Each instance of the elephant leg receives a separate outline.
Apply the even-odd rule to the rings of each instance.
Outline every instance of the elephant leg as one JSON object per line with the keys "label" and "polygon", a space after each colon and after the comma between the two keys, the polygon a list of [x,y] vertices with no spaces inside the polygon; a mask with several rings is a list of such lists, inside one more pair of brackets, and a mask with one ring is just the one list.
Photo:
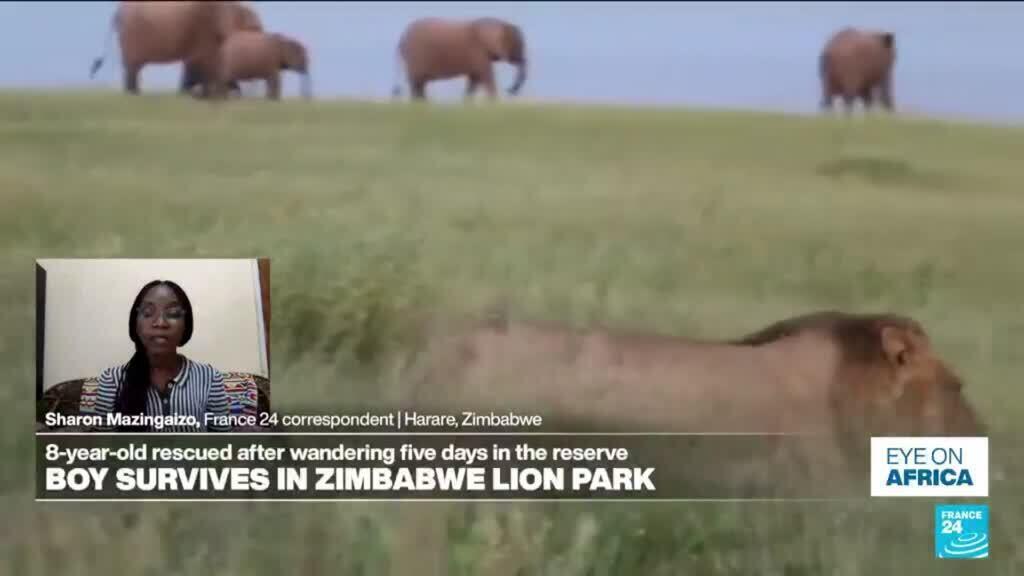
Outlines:
{"label": "elephant leg", "polygon": [[497,89],[493,77],[491,80],[484,83],[485,89],[489,100],[493,102],[497,100]]}
{"label": "elephant leg", "polygon": [[213,87],[217,78],[217,70],[210,61],[204,58],[198,59],[194,58],[184,59],[184,67],[182,84],[187,86],[187,90],[195,96],[195,87],[199,86],[199,94],[196,96],[200,99],[210,99],[213,95]]}
{"label": "elephant leg", "polygon": [[819,107],[821,111],[826,112],[831,111],[833,107],[833,102],[836,94],[831,85],[826,82],[822,86],[821,101],[820,99]]}
{"label": "elephant leg", "polygon": [[844,110],[845,116],[848,117],[852,116],[855,102],[855,94],[846,93],[841,97],[843,98]]}
{"label": "elephant leg", "polygon": [[880,99],[883,107],[890,112],[893,110],[892,86],[891,85],[891,80],[887,79],[882,82],[880,89]]}
{"label": "elephant leg", "polygon": [[182,75],[179,91],[180,94],[188,94],[198,82],[197,73],[194,66],[187,62],[185,62],[183,66]]}
{"label": "elephant leg", "polygon": [[478,86],[478,80],[474,75],[470,74],[467,78],[466,86],[464,96],[464,102],[468,103],[468,102],[472,101],[474,93],[475,93]]}
{"label": "elephant leg", "polygon": [[415,79],[410,84],[410,91],[413,100],[422,101],[426,101],[426,81],[422,79]]}
{"label": "elephant leg", "polygon": [[281,84],[281,78],[280,73],[275,72],[266,77],[266,96],[268,100],[280,100]]}
{"label": "elephant leg", "polygon": [[[183,71],[181,83],[179,89],[179,94],[189,94],[193,92],[196,86],[205,86],[206,84],[202,75],[195,65],[190,65],[186,64]],[[236,84],[232,82],[231,86],[236,86]]]}
{"label": "elephant leg", "polygon": [[[203,78],[205,79],[198,80],[197,83],[199,90],[197,97],[200,99],[209,99],[212,95],[212,85],[209,79]],[[194,86],[191,91],[194,96],[195,94]]]}
{"label": "elephant leg", "polygon": [[125,65],[124,70],[124,89],[126,93],[133,94],[139,94],[139,79],[141,67],[133,64],[134,65]]}
{"label": "elephant leg", "polygon": [[488,98],[492,102],[497,99],[497,89],[493,72],[493,68],[489,62],[477,79],[478,81],[483,84],[485,90]]}
{"label": "elephant leg", "polygon": [[220,100],[227,97],[228,83],[232,80],[230,71],[222,69],[221,58],[218,49],[210,49],[197,52],[195,56],[189,60],[195,68],[195,73],[198,77],[197,82],[201,85],[204,98]]}
{"label": "elephant leg", "polygon": [[860,98],[863,102],[865,114],[870,113],[873,106],[874,100],[874,93],[873,88],[869,87],[861,91]]}

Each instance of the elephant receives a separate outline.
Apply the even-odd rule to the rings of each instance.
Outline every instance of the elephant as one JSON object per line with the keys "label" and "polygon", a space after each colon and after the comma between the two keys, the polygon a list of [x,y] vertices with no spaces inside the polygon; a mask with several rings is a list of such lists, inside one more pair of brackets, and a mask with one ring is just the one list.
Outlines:
{"label": "elephant", "polygon": [[[253,9],[239,2],[235,2],[236,9],[232,15],[234,22],[233,29],[239,31],[246,30],[258,32],[263,32],[264,28],[260,17]],[[179,88],[179,93],[184,94],[191,93],[195,86],[203,84],[203,77],[200,67],[187,61],[183,66],[181,82]],[[233,93],[241,93],[241,89],[237,81],[228,82],[227,89]]]}
{"label": "elephant", "polygon": [[[469,100],[478,86],[483,85],[490,99],[497,98],[492,62],[504,61],[517,66],[517,75],[507,94],[515,96],[525,83],[527,64],[524,35],[517,25],[495,18],[486,17],[469,20],[452,20],[437,18],[420,18],[409,24],[400,38],[396,58],[396,77],[404,62],[406,78],[413,100],[426,100],[426,85],[429,81],[467,76],[465,98]],[[392,93],[395,98],[401,94],[401,81],[397,79]]]}
{"label": "elephant", "polygon": [[822,89],[822,97],[820,105],[823,110],[831,110],[834,98],[838,95],[843,98],[847,115],[851,112],[855,99],[860,98],[866,109],[870,109],[878,92],[883,107],[891,112],[893,108],[892,87],[892,76],[896,58],[895,33],[883,31],[869,31],[846,27],[835,33],[828,41],[819,58],[819,73]]}
{"label": "elephant", "polygon": [[[218,70],[219,46],[233,30],[244,23],[245,19],[239,16],[240,2],[176,1],[121,1],[111,20],[110,33],[117,32],[121,51],[124,74],[124,89],[126,93],[139,94],[139,73],[147,63],[167,63],[180,61],[204,71],[212,72]],[[204,96],[222,96],[225,88],[216,82],[216,75],[211,73],[202,84]],[[103,54],[94,60],[89,77],[93,77],[103,64],[109,45],[109,33]]]}
{"label": "elephant", "polygon": [[280,99],[281,85],[280,70],[292,70],[302,74],[302,94],[305,99],[312,98],[308,51],[300,41],[285,35],[277,33],[246,31],[238,31],[229,36],[221,47],[219,81],[226,85],[242,80],[266,80],[266,98],[273,100]]}

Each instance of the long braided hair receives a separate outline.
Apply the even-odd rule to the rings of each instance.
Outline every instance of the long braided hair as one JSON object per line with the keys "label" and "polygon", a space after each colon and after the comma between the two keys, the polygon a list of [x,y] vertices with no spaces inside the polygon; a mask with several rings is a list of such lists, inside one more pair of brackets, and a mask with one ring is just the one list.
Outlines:
{"label": "long braided hair", "polygon": [[[185,345],[190,339],[193,332],[193,316],[191,303],[183,289],[171,280],[154,280],[143,286],[134,301],[129,314],[129,336],[135,347],[135,352],[127,364],[125,371],[122,388],[115,404],[115,411],[127,415],[140,415],[145,413],[146,399],[151,385],[149,360],[137,329],[138,311],[145,296],[152,288],[162,285],[168,287],[175,293],[179,303],[185,312],[185,326],[179,346]],[[120,427],[120,431],[134,431],[146,428],[130,427]]]}

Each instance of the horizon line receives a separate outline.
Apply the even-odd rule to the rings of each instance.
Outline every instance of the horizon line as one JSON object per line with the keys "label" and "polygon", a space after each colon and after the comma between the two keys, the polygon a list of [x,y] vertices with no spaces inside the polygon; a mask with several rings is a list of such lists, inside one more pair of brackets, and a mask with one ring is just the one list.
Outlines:
{"label": "horizon line", "polygon": [[[817,108],[758,107],[724,104],[649,101],[607,98],[500,96],[496,102],[490,104],[482,95],[469,105],[460,98],[434,98],[423,104],[414,104],[406,97],[395,99],[390,96],[332,94],[328,96],[314,96],[309,102],[295,95],[284,95],[276,104],[288,103],[312,105],[325,104],[416,105],[444,109],[501,107],[524,108],[553,108],[608,109],[641,112],[681,112],[768,116],[779,116],[789,118],[846,120],[840,104],[830,112],[824,112]],[[1003,128],[1024,128],[1024,117],[1006,117],[982,116],[964,113],[948,113],[898,108],[893,113],[877,110],[867,113],[857,105],[848,121],[873,120],[903,121]],[[103,96],[133,98],[187,99],[172,88],[153,89],[136,96],[130,96],[118,89],[80,85],[64,87],[30,86],[0,86],[0,97],[25,95],[64,96]],[[259,94],[236,99],[248,104],[266,102],[265,98]]]}

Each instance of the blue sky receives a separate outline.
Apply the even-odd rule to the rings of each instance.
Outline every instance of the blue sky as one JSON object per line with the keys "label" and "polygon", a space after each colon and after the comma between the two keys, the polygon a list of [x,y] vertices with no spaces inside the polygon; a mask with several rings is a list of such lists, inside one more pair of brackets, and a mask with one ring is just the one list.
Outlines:
{"label": "blue sky", "polygon": [[[814,113],[819,97],[815,60],[825,40],[837,28],[850,25],[892,30],[899,48],[895,85],[896,106],[916,113],[994,121],[1024,121],[1024,6],[1020,3],[863,2],[809,3],[783,2],[730,3],[718,2],[597,2],[451,2],[252,2],[268,29],[292,34],[307,43],[313,59],[314,89],[317,97],[387,98],[394,79],[394,46],[403,27],[414,18],[425,15],[459,17],[491,15],[509,18],[524,27],[531,63],[524,96],[533,99],[610,102],[643,105],[705,106]],[[82,88],[120,90],[120,60],[116,49],[95,80],[88,79],[89,64],[102,48],[115,2],[34,3],[0,2],[0,40],[4,45],[0,84],[4,88]],[[152,65],[143,70],[142,91],[171,90],[178,77],[180,65]],[[432,100],[460,99],[463,80],[432,84],[428,89]],[[499,84],[506,88],[515,73],[509,66],[498,65]],[[298,77],[285,78],[285,96],[298,95]]]}

